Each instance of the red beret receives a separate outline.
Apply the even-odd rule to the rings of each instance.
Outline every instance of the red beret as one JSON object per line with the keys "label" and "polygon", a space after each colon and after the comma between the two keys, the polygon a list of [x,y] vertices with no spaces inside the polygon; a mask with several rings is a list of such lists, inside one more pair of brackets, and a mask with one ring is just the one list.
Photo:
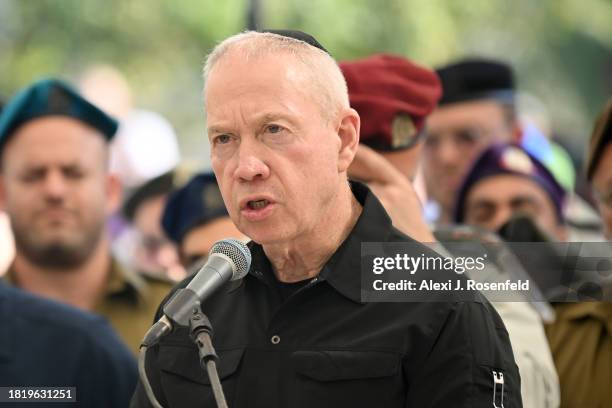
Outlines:
{"label": "red beret", "polygon": [[417,65],[405,58],[388,54],[376,54],[369,57],[352,61],[339,62],[339,64],[347,82],[351,106],[358,112],[362,120],[361,127],[361,141],[377,150],[396,150],[413,146],[416,135],[423,129],[426,116],[434,110],[442,94],[440,82],[434,71]]}

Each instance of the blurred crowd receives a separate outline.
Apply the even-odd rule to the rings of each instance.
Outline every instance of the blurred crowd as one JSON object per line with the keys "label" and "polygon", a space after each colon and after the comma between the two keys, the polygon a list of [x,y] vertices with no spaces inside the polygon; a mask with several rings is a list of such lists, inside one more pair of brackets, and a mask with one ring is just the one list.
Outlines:
{"label": "blurred crowd", "polygon": [[[95,66],[86,70],[70,84],[54,79],[38,79],[15,95],[3,95],[0,128],[0,287],[12,287],[104,317],[110,326],[96,327],[117,341],[116,350],[125,347],[135,353],[158,308],[174,284],[200,268],[214,242],[229,237],[248,240],[231,221],[213,173],[181,159],[177,133],[163,115],[136,107],[128,81],[112,66]],[[355,60],[338,62],[347,82],[351,105],[361,115],[361,144],[349,172],[350,177],[367,183],[383,204],[397,228],[420,242],[452,241],[557,243],[612,241],[612,96],[603,107],[590,135],[575,135],[586,144],[587,168],[577,168],[578,158],[557,140],[555,125],[535,96],[520,88],[510,63],[482,58],[465,58],[431,69],[398,55],[378,54]],[[585,302],[561,302],[553,296],[562,282],[549,279],[526,267],[526,271],[549,302],[492,302],[508,330],[522,381],[524,407],[612,407],[612,303],[608,303],[612,282],[604,279]],[[121,363],[135,376],[133,361]],[[84,133],[97,133],[99,138],[83,137]]]}

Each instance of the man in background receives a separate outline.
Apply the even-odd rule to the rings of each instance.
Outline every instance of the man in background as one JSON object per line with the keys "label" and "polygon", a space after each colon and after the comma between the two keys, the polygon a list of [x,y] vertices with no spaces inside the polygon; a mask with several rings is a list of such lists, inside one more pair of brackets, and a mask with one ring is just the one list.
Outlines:
{"label": "man in background", "polygon": [[338,63],[347,83],[351,106],[358,111],[362,120],[360,132],[360,143],[354,160],[349,168],[349,177],[366,182],[381,201],[393,219],[394,226],[413,238],[422,242],[431,242],[435,240],[422,215],[422,206],[412,184],[416,176],[423,144],[425,119],[434,109],[441,94],[440,83],[434,72],[418,65],[402,57],[389,54],[377,54],[366,58]]}
{"label": "man in background", "polygon": [[519,247],[513,248],[531,277],[532,282],[542,291],[546,299],[553,299],[566,289],[562,284],[561,274],[557,262],[559,258],[554,249],[545,243],[565,242],[567,235],[567,225],[565,216],[566,192],[546,166],[535,157],[518,145],[510,144],[495,144],[485,150],[470,169],[459,191],[453,221],[457,224],[464,224],[475,227],[497,234],[506,242],[538,242],[541,246],[532,247],[538,256],[534,257],[524,254]]}
{"label": "man in background", "polygon": [[164,237],[160,222],[167,194],[184,181],[183,172],[179,167],[181,160],[180,151],[176,133],[171,123],[159,113],[139,108],[129,82],[120,70],[110,65],[94,65],[87,68],[82,74],[79,81],[79,89],[83,96],[105,112],[118,120],[119,128],[110,145],[110,172],[118,176],[124,190],[124,200],[120,213],[111,215],[109,222],[113,255],[124,265],[140,274],[148,274],[160,279],[181,280],[184,276],[184,271],[180,264],[175,246]]}
{"label": "man in background", "polygon": [[564,214],[564,206],[566,198],[566,192],[547,168],[536,158],[517,145],[507,144],[496,144],[486,149],[477,159],[468,173],[458,193],[456,206],[453,219],[455,223],[477,226],[493,232],[500,233],[500,229],[518,213],[529,217],[541,231],[550,236],[551,240],[564,241],[567,235]]}
{"label": "man in background", "polygon": [[107,317],[122,339],[136,352],[143,335],[149,327],[156,305],[171,287],[166,283],[138,276],[123,268],[111,257],[108,233],[105,227],[107,218],[119,205],[121,190],[117,179],[108,173],[109,143],[116,131],[117,123],[61,81],[45,79],[28,86],[9,101],[0,117],[0,206],[9,216],[16,247],[16,256],[5,277],[8,283],[48,298],[73,305],[81,309],[95,312]]}
{"label": "man in background", "polygon": [[227,238],[235,238],[240,239],[244,237],[236,227],[229,216],[219,189],[214,173],[199,173],[194,176],[182,187],[171,194],[167,201],[162,218],[162,225],[166,234],[178,247],[180,257],[184,267],[189,270],[203,263],[215,242]]}
{"label": "man in background", "polygon": [[440,68],[436,71],[442,83],[443,93],[438,108],[428,117],[423,159],[423,171],[428,194],[436,209],[435,222],[441,225],[450,223],[457,194],[461,183],[473,162],[484,149],[494,142],[507,142],[518,141],[521,132],[517,118],[514,97],[515,86],[513,73],[511,67],[501,62],[482,59],[465,59]]}
{"label": "man in background", "polygon": [[113,243],[116,256],[120,256],[139,273],[153,275],[161,279],[169,279],[173,281],[179,281],[185,277],[185,270],[180,262],[177,245],[167,238],[162,227],[162,217],[169,195],[179,187],[184,181],[182,172],[176,169],[149,180],[133,191],[124,203],[122,210],[123,215],[130,222],[130,228],[126,231]]}

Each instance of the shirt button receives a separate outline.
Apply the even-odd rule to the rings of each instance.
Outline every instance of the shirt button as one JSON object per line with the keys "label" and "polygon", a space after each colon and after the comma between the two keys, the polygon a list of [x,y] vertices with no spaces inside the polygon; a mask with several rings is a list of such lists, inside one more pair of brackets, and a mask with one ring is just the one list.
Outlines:
{"label": "shirt button", "polygon": [[280,343],[280,337],[277,335],[273,335],[271,338],[271,343],[275,345]]}

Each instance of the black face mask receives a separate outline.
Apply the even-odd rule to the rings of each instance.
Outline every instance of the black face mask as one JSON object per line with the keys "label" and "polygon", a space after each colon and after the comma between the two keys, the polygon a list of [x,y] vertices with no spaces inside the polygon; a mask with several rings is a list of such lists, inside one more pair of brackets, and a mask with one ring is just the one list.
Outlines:
{"label": "black face mask", "polygon": [[542,273],[543,271],[552,270],[560,270],[560,258],[553,245],[540,244],[537,249],[538,257],[531,256],[531,250],[532,246],[525,243],[552,243],[552,239],[535,224],[532,217],[520,213],[511,217],[497,232],[504,241],[510,243],[521,243],[514,246],[510,245],[509,249],[515,254],[527,272],[532,278],[540,289],[547,295],[558,286],[560,278],[557,274]]}
{"label": "black face mask", "polygon": [[535,223],[531,217],[524,214],[519,213],[510,218],[505,224],[501,226],[497,232],[502,239],[507,242],[551,242],[554,240],[548,234],[540,229]]}
{"label": "black face mask", "polygon": [[[563,298],[567,295],[569,286],[583,279],[579,271],[565,270],[564,255],[558,251],[566,246],[556,244],[556,240],[537,226],[531,217],[521,214],[516,214],[497,231],[503,240],[509,243],[521,243],[514,246],[510,245],[510,250],[515,253],[525,269],[548,299],[552,301]],[[582,294],[596,300],[600,294],[597,286],[591,294],[589,287],[582,287]],[[528,243],[542,243],[536,248],[528,245]]]}

